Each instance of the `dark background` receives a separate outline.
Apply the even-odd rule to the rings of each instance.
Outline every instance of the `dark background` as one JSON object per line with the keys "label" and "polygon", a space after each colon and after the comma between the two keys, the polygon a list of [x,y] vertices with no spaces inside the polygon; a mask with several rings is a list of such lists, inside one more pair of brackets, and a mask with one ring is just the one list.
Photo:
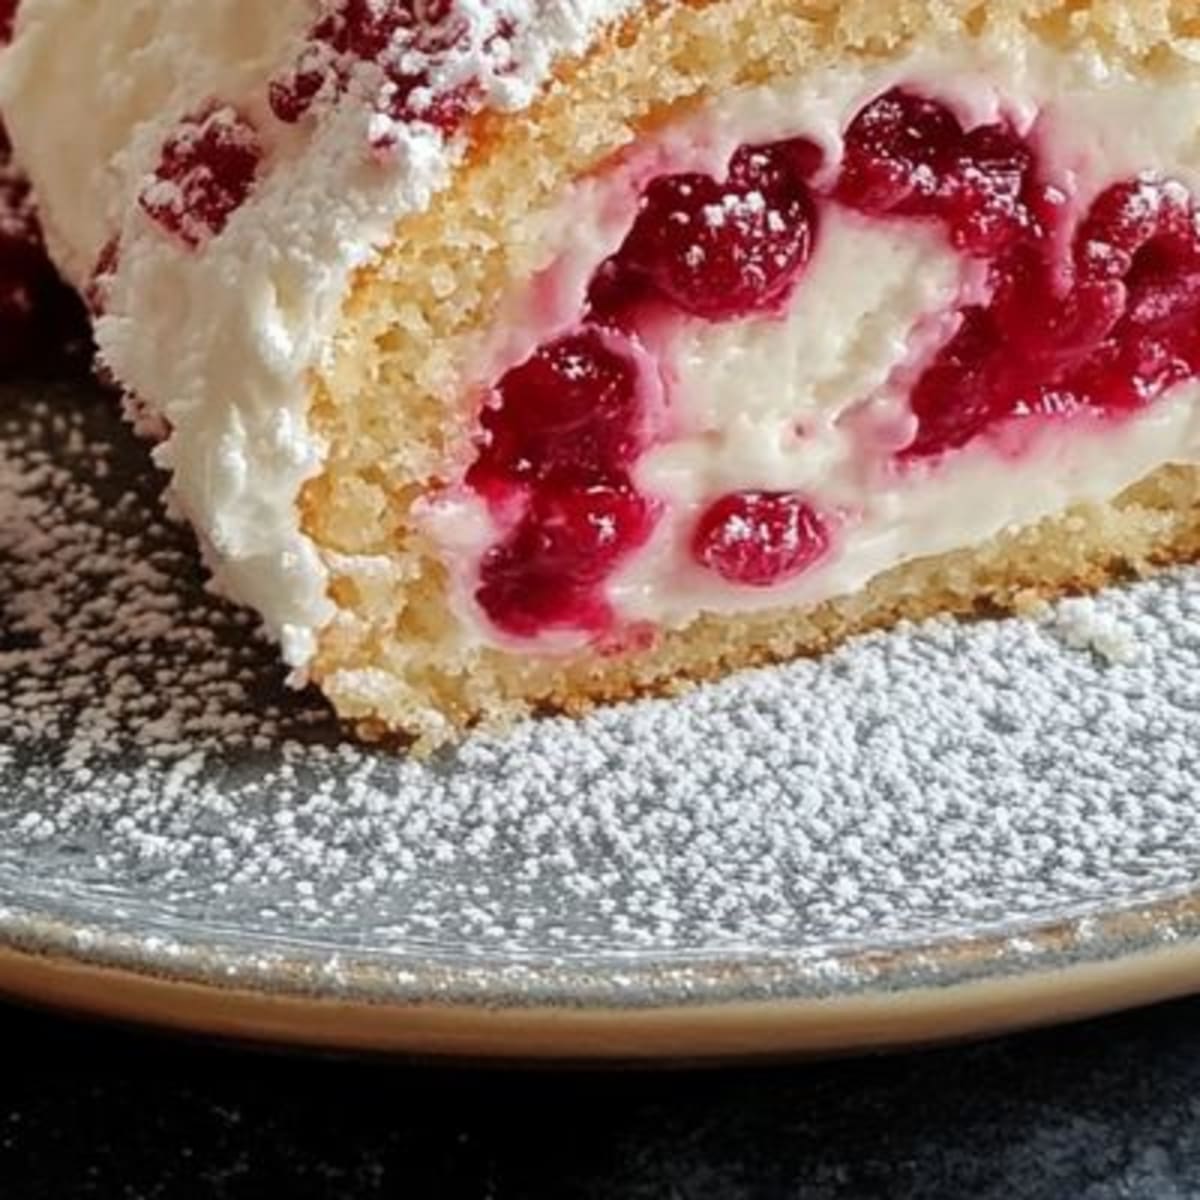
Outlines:
{"label": "dark background", "polygon": [[514,1072],[283,1055],[169,1040],[0,1007],[0,1198],[81,1197],[307,1197],[520,1198],[629,1197],[649,1200],[862,1197],[1200,1198],[1200,1001],[1188,1001],[1128,1015],[989,1043],[886,1057],[701,1072]]}

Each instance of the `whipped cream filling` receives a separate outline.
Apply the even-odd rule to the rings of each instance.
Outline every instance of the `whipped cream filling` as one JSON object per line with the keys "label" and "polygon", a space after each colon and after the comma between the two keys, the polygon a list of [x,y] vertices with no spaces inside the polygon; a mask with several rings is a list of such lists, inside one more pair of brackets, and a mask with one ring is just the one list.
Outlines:
{"label": "whipped cream filling", "polygon": [[[731,613],[818,602],[857,590],[878,574],[907,561],[968,546],[1081,502],[1106,500],[1166,462],[1200,462],[1200,384],[1181,384],[1140,414],[1115,423],[1086,418],[1041,424],[1023,439],[1019,456],[983,438],[937,462],[897,469],[888,449],[903,446],[915,426],[906,395],[921,367],[953,332],[956,309],[983,297],[984,269],[952,251],[942,231],[912,220],[867,218],[827,205],[815,253],[785,313],[712,324],[686,315],[642,334],[663,369],[673,433],[645,453],[634,471],[638,489],[662,503],[662,516],[648,545],[630,555],[605,586],[618,622],[682,626],[704,613]],[[636,215],[638,195],[655,174],[691,170],[721,176],[736,147],[803,136],[822,145],[830,178],[842,161],[842,133],[862,106],[899,84],[947,104],[966,126],[1006,119],[1037,146],[1047,179],[1061,181],[1080,212],[1108,185],[1152,171],[1174,179],[1200,195],[1200,82],[1186,66],[1146,79],[1106,66],[1096,55],[973,43],[923,52],[895,63],[818,71],[795,83],[716,98],[683,123],[631,151],[605,178],[584,180],[544,222],[537,288],[509,298],[501,333],[481,346],[479,383],[487,384],[579,320],[591,274],[620,244]],[[696,563],[689,542],[703,508],[725,493],[755,488],[809,494],[834,526],[832,551],[802,574],[769,587],[738,586]],[[482,554],[503,537],[479,500],[459,489],[431,505],[428,522],[454,567],[456,607],[471,640],[494,645],[520,645],[496,630],[471,597]],[[587,636],[554,631],[538,637],[541,649],[577,648]],[[863,454],[864,430],[881,441],[880,453]]]}

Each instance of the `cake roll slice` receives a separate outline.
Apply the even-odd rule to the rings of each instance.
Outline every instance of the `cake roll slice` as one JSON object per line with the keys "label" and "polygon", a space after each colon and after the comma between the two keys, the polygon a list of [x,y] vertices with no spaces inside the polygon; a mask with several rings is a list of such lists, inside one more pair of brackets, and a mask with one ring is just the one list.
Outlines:
{"label": "cake roll slice", "polygon": [[1200,4],[1186,0],[716,0],[676,5],[580,0],[21,0],[11,46],[0,56],[0,105],[58,266],[92,305],[99,357],[156,443],[174,504],[193,524],[218,587],[258,612],[292,668],[365,731],[401,731],[431,746],[474,724],[676,688],[738,668],[821,651],[855,632],[926,614],[1008,608],[1198,554],[1200,478]]}

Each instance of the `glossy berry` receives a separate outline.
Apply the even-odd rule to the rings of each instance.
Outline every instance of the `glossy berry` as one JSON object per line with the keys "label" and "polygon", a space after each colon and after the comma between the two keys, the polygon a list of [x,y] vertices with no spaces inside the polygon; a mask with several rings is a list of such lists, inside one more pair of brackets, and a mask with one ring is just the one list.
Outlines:
{"label": "glossy berry", "polygon": [[1002,415],[996,377],[1004,365],[1000,334],[987,310],[977,307],[964,311],[959,331],[940,352],[915,385],[910,395],[910,408],[917,421],[917,432],[904,452],[907,457],[925,457],[960,448],[987,428]]}
{"label": "glossy berry", "polygon": [[768,587],[797,576],[823,558],[830,546],[830,534],[824,519],[803,496],[793,492],[742,491],[722,496],[701,515],[694,532],[691,552],[698,563],[732,583],[752,587]]}
{"label": "glossy berry", "polygon": [[646,191],[636,223],[593,293],[593,305],[605,312],[617,307],[613,290],[635,290],[644,282],[683,312],[713,320],[725,320],[780,308],[790,294],[810,256],[816,234],[816,210],[805,177],[819,162],[819,154],[809,142],[801,140],[739,149],[733,157],[725,181],[693,172],[657,178]]}
{"label": "glossy berry", "polygon": [[485,443],[474,471],[473,482],[498,477],[514,481],[563,478],[582,483],[600,481],[625,471],[646,444],[647,419],[639,398],[638,366],[628,342],[618,335],[587,328],[544,346],[501,379],[493,403],[481,414]]}
{"label": "glossy berry", "polygon": [[1124,291],[1124,313],[1112,329],[1085,383],[1098,402],[1111,409],[1136,408],[1159,397],[1168,388],[1200,373],[1200,230],[1194,201],[1180,183],[1148,177],[1114,186],[1099,196],[1081,227],[1076,244],[1076,260],[1081,278]]}
{"label": "glossy berry", "polygon": [[656,508],[635,490],[627,471],[647,444],[652,416],[646,410],[640,364],[629,341],[620,335],[591,327],[549,343],[504,376],[481,417],[483,444],[467,483],[490,502],[498,520],[516,522],[508,537],[484,556],[477,601],[498,627],[515,636],[534,636],[543,629],[572,629],[606,634],[612,621],[602,585],[621,560],[644,542],[654,527]]}
{"label": "glossy berry", "polygon": [[600,586],[622,559],[644,543],[653,527],[653,508],[626,480],[613,484],[585,486],[551,485],[536,490],[528,511],[508,539],[485,555],[476,599],[498,627],[515,636],[532,636],[545,629],[570,629],[600,632],[609,624],[610,614]]}
{"label": "glossy berry", "polygon": [[1138,257],[1148,251],[1157,252],[1165,259],[1197,265],[1197,229],[1190,193],[1180,184],[1152,176],[1112,185],[1096,199],[1078,231],[1075,249],[1076,267],[1082,279],[1124,279],[1134,270]]}
{"label": "glossy berry", "polygon": [[164,144],[153,178],[143,187],[139,199],[142,209],[162,227],[194,250],[221,233],[234,213],[245,203],[254,186],[264,153],[256,131],[247,119],[228,106],[214,106],[185,119]]}
{"label": "glossy berry", "polygon": [[948,107],[899,87],[882,95],[857,114],[846,132],[844,158],[835,194],[840,202],[868,214],[932,218],[947,224],[952,243],[975,256],[989,257],[1034,227],[1044,196],[1037,182],[1033,153],[1007,124],[995,124],[966,131]]}

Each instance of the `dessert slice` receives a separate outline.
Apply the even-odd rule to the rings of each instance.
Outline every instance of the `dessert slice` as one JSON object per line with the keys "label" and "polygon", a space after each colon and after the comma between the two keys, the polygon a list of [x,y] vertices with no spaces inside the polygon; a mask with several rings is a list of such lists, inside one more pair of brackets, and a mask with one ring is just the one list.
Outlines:
{"label": "dessert slice", "polygon": [[615,0],[300,0],[248,6],[237,0],[22,0],[13,45],[0,62],[0,100],[59,265],[92,300],[102,361],[157,430],[176,505],[194,522],[219,587],[259,610],[300,679],[315,679],[345,717],[437,742],[470,723],[635,694],[823,648],[856,631],[927,613],[1006,606],[1200,553],[1200,70],[1193,53],[1200,3],[740,0],[638,7]]}

